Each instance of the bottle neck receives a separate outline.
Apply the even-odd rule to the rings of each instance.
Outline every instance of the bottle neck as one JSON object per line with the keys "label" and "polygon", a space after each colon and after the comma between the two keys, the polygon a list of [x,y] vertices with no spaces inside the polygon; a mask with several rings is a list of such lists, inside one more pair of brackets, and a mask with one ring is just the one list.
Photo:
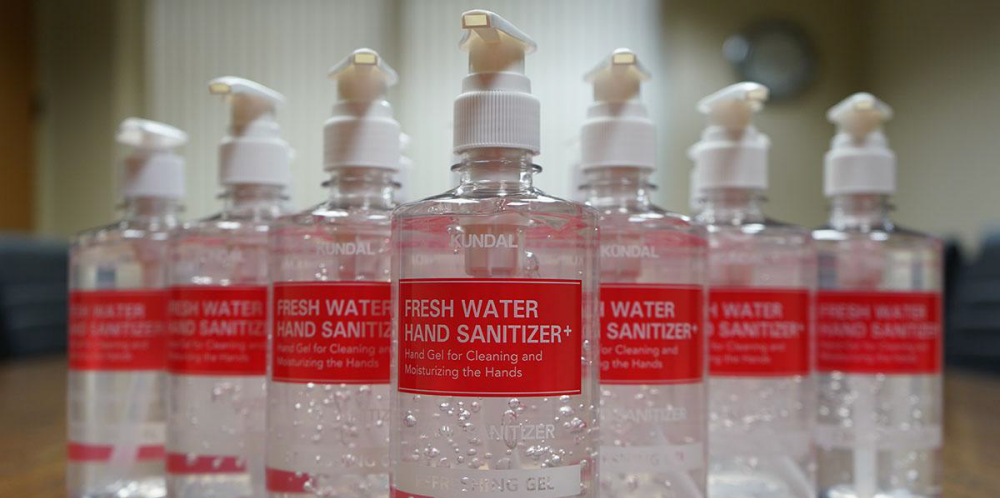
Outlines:
{"label": "bottle neck", "polygon": [[727,188],[708,190],[702,193],[698,206],[697,218],[712,223],[722,223],[731,224],[764,222],[763,205],[766,201],[763,191],[758,189],[746,189]]}
{"label": "bottle neck", "polygon": [[179,199],[156,197],[148,197],[144,196],[126,198],[122,204],[123,218],[130,221],[140,221],[148,223],[160,223],[172,225],[177,223],[178,216],[181,210],[181,205]]}
{"label": "bottle neck", "polygon": [[541,169],[532,163],[533,155],[530,151],[520,149],[498,148],[482,148],[470,150],[462,154],[460,163],[452,168],[461,175],[458,190],[459,194],[478,193],[503,194],[530,190],[533,186],[533,174]]}
{"label": "bottle neck", "polygon": [[391,210],[395,206],[394,191],[400,186],[394,182],[392,170],[380,168],[345,167],[334,169],[329,180],[323,184],[329,189],[329,205],[336,208],[375,209]]}
{"label": "bottle neck", "polygon": [[831,200],[831,208],[829,224],[832,228],[839,230],[858,230],[891,229],[892,225],[889,215],[892,209],[888,195],[882,194],[849,194],[833,196]]}
{"label": "bottle neck", "polygon": [[222,196],[224,203],[224,211],[230,213],[275,214],[280,211],[280,207],[284,202],[285,187],[278,185],[246,184],[228,185]]}
{"label": "bottle neck", "polygon": [[588,204],[596,208],[613,208],[629,210],[645,210],[650,208],[652,204],[650,196],[655,187],[650,180],[652,169],[636,167],[602,167],[589,169],[584,172],[585,184],[580,187],[585,193]]}

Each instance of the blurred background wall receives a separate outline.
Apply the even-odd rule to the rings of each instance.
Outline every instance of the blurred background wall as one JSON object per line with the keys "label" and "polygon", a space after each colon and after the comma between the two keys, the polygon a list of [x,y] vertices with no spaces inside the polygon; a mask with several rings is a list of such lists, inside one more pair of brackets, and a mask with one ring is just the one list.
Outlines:
{"label": "blurred background wall", "polygon": [[[18,194],[0,193],[0,213],[33,213],[22,221],[0,217],[5,227],[61,236],[114,219],[117,150],[112,135],[119,120],[134,114],[171,123],[189,131],[187,217],[203,216],[217,208],[215,148],[225,126],[226,108],[206,91],[206,80],[226,73],[254,78],[285,93],[289,100],[279,116],[286,137],[296,149],[294,201],[300,208],[322,199],[321,128],[336,94],[325,70],[356,47],[378,49],[402,76],[390,96],[405,131],[413,137],[414,195],[426,197],[450,185],[451,103],[465,71],[465,55],[457,50],[459,12],[475,6],[497,10],[538,40],[540,51],[529,57],[527,69],[543,105],[542,187],[564,196],[569,195],[572,143],[591,97],[581,75],[618,45],[635,49],[655,76],[643,91],[659,127],[661,203],[673,209],[687,212],[689,160],[685,154],[704,126],[693,105],[698,98],[740,78],[721,52],[724,40],[757,21],[780,18],[800,26],[815,49],[816,79],[800,95],[771,104],[759,118],[759,127],[771,136],[771,212],[775,217],[810,226],[822,223],[827,204],[821,197],[822,157],[834,130],[824,117],[826,109],[853,91],[870,90],[893,106],[897,114],[887,130],[899,157],[898,221],[909,226],[959,238],[970,252],[1000,218],[990,202],[994,185],[1000,184],[1000,141],[997,136],[1000,28],[1000,1],[937,2],[932,0],[812,2],[769,0],[755,2],[634,0],[625,2],[547,0],[429,1],[405,0],[200,1],[194,0],[13,0],[7,4],[33,8],[34,26],[24,27],[19,39],[33,41],[32,57],[3,61],[33,70],[34,105],[20,114],[33,121],[34,146],[5,156],[0,185]],[[4,31],[24,24],[4,15]]]}

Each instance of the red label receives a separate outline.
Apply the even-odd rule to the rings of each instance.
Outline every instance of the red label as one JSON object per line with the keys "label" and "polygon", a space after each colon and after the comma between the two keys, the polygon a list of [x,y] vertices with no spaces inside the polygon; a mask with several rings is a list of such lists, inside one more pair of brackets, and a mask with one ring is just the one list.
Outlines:
{"label": "red label", "polygon": [[727,376],[775,376],[808,375],[810,371],[809,313],[810,297],[806,289],[712,288],[709,292],[709,319],[710,371],[712,375]]}
{"label": "red label", "polygon": [[822,372],[841,371],[849,373],[920,374],[940,373],[941,369],[942,341],[941,295],[935,292],[882,292],[822,291],[817,294],[817,367]]}
{"label": "red label", "polygon": [[166,291],[142,291],[111,290],[107,291],[74,291],[70,293],[68,333],[69,344],[68,349],[70,368],[76,370],[161,370],[166,366],[165,351],[166,338],[164,333],[168,295]]}
{"label": "red label", "polygon": [[218,456],[175,453],[167,453],[166,458],[166,469],[168,473],[177,475],[194,474],[223,474],[242,473],[246,471],[246,466],[243,458],[232,456]]}
{"label": "red label", "polygon": [[[111,445],[97,445],[69,442],[67,446],[67,456],[68,460],[76,462],[106,462],[111,460],[115,448]],[[163,445],[143,445],[136,448],[135,458],[140,461],[161,460],[164,458],[165,450]]]}
{"label": "red label", "polygon": [[296,472],[267,467],[265,470],[265,478],[267,491],[275,493],[306,493],[310,492],[308,484],[313,477],[307,473],[301,472]]}
{"label": "red label", "polygon": [[266,332],[266,308],[267,288],[262,286],[246,287],[233,287],[188,286],[172,288],[171,299],[168,307],[169,323],[168,370],[173,373],[191,375],[264,375],[266,370],[267,337]]}
{"label": "red label", "polygon": [[702,334],[703,318],[703,292],[699,286],[681,286],[634,284],[603,284],[600,291],[601,309],[601,384],[617,385],[647,384],[651,385],[701,382],[703,375],[704,338]]}
{"label": "red label", "polygon": [[274,284],[273,297],[274,326],[273,331],[273,377],[275,381],[297,383],[389,384],[390,371],[391,317],[391,286],[387,282],[291,282]]}
{"label": "red label", "polygon": [[409,393],[454,396],[482,396],[486,397],[575,395],[581,393],[582,315],[582,282],[577,280],[521,279],[404,279],[399,282],[398,337],[398,390]]}

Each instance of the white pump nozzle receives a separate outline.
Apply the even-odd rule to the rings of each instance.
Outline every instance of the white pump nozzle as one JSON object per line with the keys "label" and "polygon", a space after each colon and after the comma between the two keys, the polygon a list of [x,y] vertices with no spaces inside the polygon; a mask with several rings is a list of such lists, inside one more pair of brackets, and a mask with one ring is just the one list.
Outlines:
{"label": "white pump nozzle", "polygon": [[638,99],[640,92],[640,83],[650,79],[651,75],[634,52],[626,48],[619,48],[606,57],[584,77],[585,81],[592,82],[594,89],[594,101],[599,102],[618,103]]}
{"label": "white pump nozzle", "polygon": [[187,134],[181,130],[163,123],[139,118],[127,118],[120,125],[115,139],[118,143],[140,149],[172,149],[186,144],[188,140]]}
{"label": "white pump nozzle", "polygon": [[172,150],[183,145],[189,140],[187,134],[176,128],[159,122],[136,118],[127,118],[120,124],[116,137],[116,142],[134,148],[124,160],[123,179],[120,190],[123,198],[147,197],[156,197],[176,199],[184,196],[184,160]]}
{"label": "white pump nozzle", "polygon": [[877,130],[881,129],[883,123],[893,117],[892,109],[886,104],[869,93],[861,92],[852,95],[831,108],[827,114],[828,120],[837,125],[840,132],[848,133],[856,139],[860,139]]}
{"label": "white pump nozzle", "polygon": [[752,82],[742,82],[727,87],[704,98],[697,104],[697,110],[708,116],[708,126],[704,131],[700,141],[689,150],[689,155],[695,162],[691,184],[692,205],[703,195],[705,190],[728,188],[762,190],[767,189],[767,153],[770,144],[767,136],[757,131],[752,122],[753,113],[761,110],[769,95],[768,87]]}
{"label": "white pump nozzle", "polygon": [[363,48],[355,51],[329,70],[329,78],[337,82],[338,102],[333,106],[332,117],[326,123],[324,129],[324,167],[327,171],[343,167],[373,167],[398,170],[400,159],[399,139],[400,125],[393,117],[393,109],[386,99],[387,89],[398,81],[397,73],[373,50]]}
{"label": "white pump nozzle", "polygon": [[761,110],[769,95],[768,88],[760,84],[752,82],[742,82],[730,86],[716,92],[700,100],[697,105],[698,111],[708,116],[709,125],[716,125],[732,130],[737,130],[745,128],[750,125],[752,114]]}
{"label": "white pump nozzle", "polygon": [[238,77],[227,76],[210,80],[209,93],[217,95],[223,95],[231,106],[230,121],[227,134],[220,143],[220,182],[224,185],[246,184],[287,185],[291,182],[290,164],[292,152],[288,144],[280,137],[280,127],[276,120],[277,107],[285,102],[284,96],[261,84]]}
{"label": "white pump nozzle", "polygon": [[462,27],[466,32],[460,43],[460,48],[469,52],[469,75],[463,79],[462,93],[456,98],[454,112],[454,153],[459,154],[470,149],[491,147],[524,149],[536,154],[540,152],[539,101],[530,92],[530,80],[525,76],[524,57],[537,48],[535,42],[509,22],[495,13],[483,10],[472,10],[462,14]]}
{"label": "white pump nozzle", "polygon": [[509,72],[524,74],[524,56],[536,50],[537,46],[533,40],[510,22],[493,12],[482,10],[472,10],[462,14],[462,27],[467,30],[460,42],[460,48],[469,52],[469,73],[486,73]]}
{"label": "white pump nozzle", "polygon": [[329,70],[328,77],[337,82],[338,97],[340,101],[361,102],[368,102],[385,100],[387,89],[398,82],[397,73],[372,49],[362,48],[357,50]]}
{"label": "white pump nozzle", "polygon": [[827,114],[828,120],[837,125],[838,131],[832,141],[831,148],[825,156],[824,189],[827,196],[846,194],[892,194],[895,190],[895,157],[882,130],[883,123],[893,117],[892,108],[869,93],[860,92],[852,95],[830,109]]}
{"label": "white pump nozzle", "polygon": [[619,166],[655,169],[656,157],[655,125],[649,117],[646,106],[639,100],[641,83],[651,78],[650,74],[633,51],[625,48],[619,48],[606,57],[592,70],[585,75],[585,80],[591,82],[594,88],[594,102],[590,107],[581,130],[581,169]]}

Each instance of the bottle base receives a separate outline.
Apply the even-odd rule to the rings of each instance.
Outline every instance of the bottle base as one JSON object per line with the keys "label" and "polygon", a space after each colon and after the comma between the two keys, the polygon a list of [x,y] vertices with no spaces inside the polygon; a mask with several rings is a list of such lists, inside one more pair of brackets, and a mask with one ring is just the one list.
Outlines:
{"label": "bottle base", "polygon": [[824,491],[819,494],[820,498],[940,498],[940,494],[928,494],[916,493],[903,489],[883,491],[879,491],[874,494],[862,494],[858,492],[850,486],[837,486]]}
{"label": "bottle base", "polygon": [[91,490],[80,493],[70,493],[70,498],[165,498],[167,494],[165,482],[164,478],[150,478],[142,480],[116,481],[97,491]]}
{"label": "bottle base", "polygon": [[750,475],[738,472],[713,473],[709,476],[708,483],[709,496],[713,498],[813,498],[807,494],[798,494],[786,483],[779,479],[761,475]]}

